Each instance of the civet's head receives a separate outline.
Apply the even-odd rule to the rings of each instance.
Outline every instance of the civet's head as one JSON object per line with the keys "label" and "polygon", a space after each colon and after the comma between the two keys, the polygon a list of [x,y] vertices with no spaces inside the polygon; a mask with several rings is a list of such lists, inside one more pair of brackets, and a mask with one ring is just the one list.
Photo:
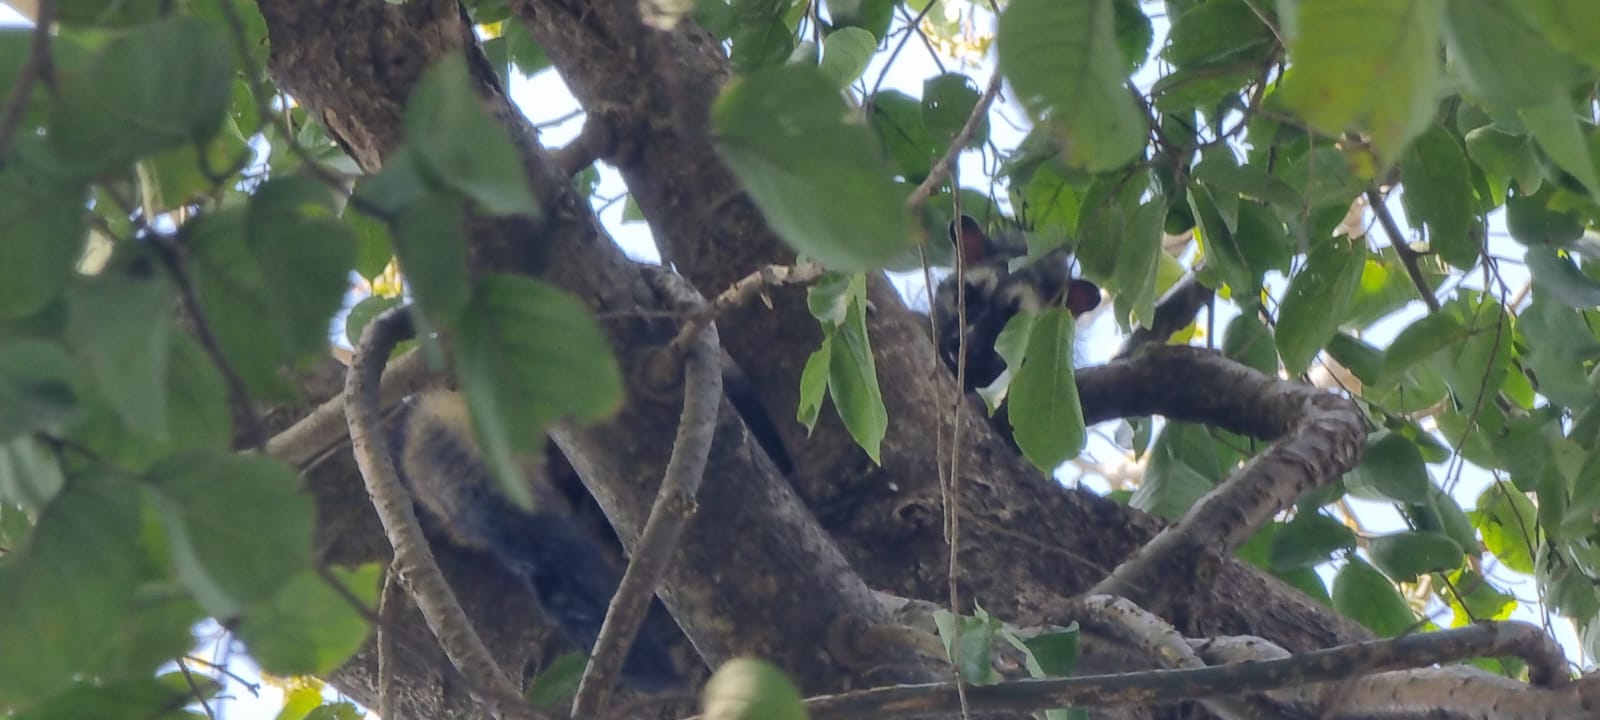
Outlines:
{"label": "civet's head", "polygon": [[[1027,256],[1026,240],[1017,232],[990,237],[973,218],[964,215],[951,223],[950,236],[962,259],[965,290],[965,329],[967,349],[965,381],[967,391],[989,385],[1005,370],[1005,362],[995,350],[995,340],[1010,319],[1021,311],[1038,312],[1051,307],[1066,307],[1076,317],[1097,307],[1101,300],[1101,290],[1093,283],[1072,277],[1071,256],[1065,249],[1056,249],[1026,266],[1011,270],[1012,261]],[[958,366],[961,325],[958,312],[958,292],[961,286],[954,272],[938,285],[933,308],[940,358],[953,372]]]}

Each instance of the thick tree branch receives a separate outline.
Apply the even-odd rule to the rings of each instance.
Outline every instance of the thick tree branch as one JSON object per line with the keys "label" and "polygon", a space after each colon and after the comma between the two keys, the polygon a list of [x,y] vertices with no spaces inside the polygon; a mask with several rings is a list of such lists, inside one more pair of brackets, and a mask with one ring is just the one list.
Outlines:
{"label": "thick tree branch", "polygon": [[543,718],[522,701],[521,694],[501,670],[477,634],[436,563],[414,511],[412,499],[396,475],[390,446],[382,429],[378,408],[381,371],[396,343],[412,334],[409,307],[394,308],[372,320],[363,331],[350,369],[345,392],[352,447],[370,496],[394,550],[394,565],[452,665],[482,688],[480,700],[497,717]]}
{"label": "thick tree branch", "polygon": [[[1310,387],[1269,377],[1212,353],[1176,348],[1151,351],[1150,356],[1187,357],[1185,384],[1213,388],[1226,406],[1214,408],[1210,416],[1260,417],[1266,426],[1283,429],[1279,442],[1244,465],[1234,475],[1198,501],[1177,524],[1162,532],[1090,592],[1125,597],[1156,611],[1168,605],[1157,589],[1171,586],[1162,580],[1176,570],[1208,578],[1254,531],[1307,492],[1332,482],[1355,465],[1365,444],[1366,418],[1352,401]],[[1146,388],[1157,397],[1178,395],[1189,387],[1174,388],[1152,373],[1151,381],[1164,387]],[[1162,413],[1174,418],[1172,409]]]}

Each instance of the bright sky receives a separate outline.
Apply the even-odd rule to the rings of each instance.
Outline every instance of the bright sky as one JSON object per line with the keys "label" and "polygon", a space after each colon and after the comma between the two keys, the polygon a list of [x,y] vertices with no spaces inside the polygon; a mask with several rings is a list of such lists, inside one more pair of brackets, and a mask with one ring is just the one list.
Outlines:
{"label": "bright sky", "polygon": [[[658,259],[645,223],[622,223],[624,184],[616,171],[602,166],[597,198],[616,198],[604,207],[595,202],[604,225],[628,255],[653,262]],[[546,71],[532,78],[513,79],[511,97],[523,108],[537,108],[539,114],[529,119],[539,125],[577,110],[578,106],[554,71]],[[940,72],[921,43],[910,42],[900,54],[882,86],[920,98],[922,81]],[[238,682],[230,682],[226,694],[232,698],[215,706],[220,716],[241,720],[264,720],[275,717],[283,703],[279,689],[263,685],[259,698],[251,695]],[[236,646],[229,648],[219,637],[219,628],[209,621],[196,628],[197,656],[225,663],[248,682],[260,682],[255,666]],[[1080,344],[1085,361],[1098,363],[1114,353],[1118,340],[1113,321],[1103,315],[1085,331]],[[994,110],[1002,117],[990,123],[993,141],[1002,148],[1016,147],[1027,125],[1017,104],[1006,104],[1004,94]],[[1351,499],[1360,520],[1368,531],[1388,532],[1406,529],[1397,511],[1389,504]],[[1471,508],[1478,494],[1493,480],[1486,472],[1468,467],[1452,491],[1462,506]],[[1520,258],[1523,251],[1508,238],[1501,212],[1491,217],[1490,253],[1501,258]],[[1531,604],[1537,594],[1532,578],[1491,567],[1490,574],[1502,586]],[[1387,344],[1399,330],[1422,313],[1421,303],[1413,303],[1412,311],[1384,323],[1366,338],[1381,347]],[[542,128],[542,138],[549,147],[559,146],[579,133],[582,117]],[[986,188],[981,156],[970,151],[962,156],[960,167],[968,187]],[[913,307],[926,308],[920,272],[895,277]],[[1092,441],[1084,459],[1099,463],[1116,462],[1123,454],[1104,437]],[[1574,660],[1578,659],[1578,640],[1568,622],[1554,621],[1556,636]],[[1519,261],[1500,263],[1501,273],[1514,289],[1527,281],[1527,272]],[[1095,477],[1082,477],[1069,466],[1057,474],[1065,482],[1083,481],[1089,487],[1105,490],[1104,483]],[[0,6],[0,27],[24,25],[24,20],[8,7]],[[876,81],[887,57],[878,55],[864,77]],[[1527,603],[1515,614],[1517,619],[1543,624]],[[1149,65],[1134,80],[1142,87],[1148,87],[1157,75]],[[1218,329],[1235,313],[1227,303],[1219,303]],[[1158,48],[1166,31],[1166,21],[1155,17]],[[1390,206],[1403,224],[1405,216],[1397,201]],[[1098,432],[1113,433],[1114,424],[1101,425]],[[1271,291],[1282,291],[1281,277]],[[1375,232],[1381,243],[1387,241],[1380,230]],[[1468,284],[1482,286],[1473,278]]]}

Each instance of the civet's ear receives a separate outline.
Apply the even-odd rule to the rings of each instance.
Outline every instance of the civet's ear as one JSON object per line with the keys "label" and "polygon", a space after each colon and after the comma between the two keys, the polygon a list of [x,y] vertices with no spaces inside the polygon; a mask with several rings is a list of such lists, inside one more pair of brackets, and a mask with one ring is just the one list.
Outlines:
{"label": "civet's ear", "polygon": [[965,214],[958,219],[951,222],[950,229],[951,240],[960,253],[964,265],[969,267],[980,263],[991,254],[992,242],[977,221]]}
{"label": "civet's ear", "polygon": [[1073,279],[1069,285],[1066,295],[1066,306],[1075,317],[1092,310],[1100,304],[1102,298],[1100,288],[1093,283],[1082,279]]}

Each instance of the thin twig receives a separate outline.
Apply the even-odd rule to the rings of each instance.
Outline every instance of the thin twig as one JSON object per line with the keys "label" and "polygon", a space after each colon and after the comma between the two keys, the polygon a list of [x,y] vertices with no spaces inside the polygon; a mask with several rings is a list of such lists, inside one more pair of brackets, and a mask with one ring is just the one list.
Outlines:
{"label": "thin twig", "polygon": [[[723,394],[720,361],[721,350],[715,324],[706,324],[697,332],[683,357],[684,399],[675,441],[659,490],[618,589],[614,595],[574,701],[572,715],[577,718],[602,716],[606,708],[608,695],[648,609],[653,592],[661,580],[695,505],[695,500],[705,469]],[[692,289],[680,293],[703,303]]]}
{"label": "thin twig", "polygon": [[1375,187],[1370,187],[1364,192],[1369,206],[1389,236],[1391,245],[1395,250],[1412,283],[1422,300],[1433,313],[1441,310],[1441,304],[1428,284],[1420,268],[1418,254],[1410,248],[1403,233],[1386,205],[1386,197]]}
{"label": "thin twig", "polygon": [[929,174],[919,186],[908,197],[905,205],[907,209],[914,212],[932,195],[936,187],[948,177],[955,162],[973,136],[982,119],[987,116],[988,110],[1001,89],[1003,78],[997,70],[991,77],[989,85],[973,109],[966,122],[954,138],[944,156],[930,168]]}
{"label": "thin twig", "polygon": [[183,246],[170,237],[159,233],[152,233],[153,245],[179,292],[181,302],[192,323],[196,338],[212,363],[222,374],[235,415],[244,420],[246,440],[249,446],[258,450],[264,448],[267,440],[265,424],[250,397],[248,386],[236,367],[228,360],[208,322],[186,270],[183,255]]}
{"label": "thin twig", "polygon": [[31,94],[36,81],[43,79],[48,89],[54,90],[53,73],[50,53],[51,45],[50,28],[53,23],[54,0],[40,0],[30,51],[13,84],[12,89],[6,100],[3,113],[0,117],[0,161],[9,155],[10,141],[20,125],[28,107]]}
{"label": "thin twig", "polygon": [[206,717],[212,720],[216,720],[217,716],[198,684],[195,680],[191,671],[182,657],[176,659],[175,663],[184,679],[192,697],[199,703]]}
{"label": "thin twig", "polygon": [[763,289],[812,282],[825,272],[822,267],[811,263],[803,263],[793,266],[768,265],[760,268],[732,284],[708,304],[704,304],[689,316],[688,320],[666,348],[671,357],[681,356],[690,342],[695,341],[702,329],[733,307],[743,304]]}
{"label": "thin twig", "polygon": [[429,628],[454,667],[464,676],[483,684],[475,694],[493,716],[515,718],[546,718],[526,705],[520,693],[496,662],[474,629],[439,568],[418,521],[411,496],[398,479],[389,443],[380,425],[379,388],[382,369],[396,343],[414,333],[408,305],[386,311],[367,324],[358,343],[345,387],[346,414],[350,427],[352,450],[371,499],[394,551],[394,562]]}

